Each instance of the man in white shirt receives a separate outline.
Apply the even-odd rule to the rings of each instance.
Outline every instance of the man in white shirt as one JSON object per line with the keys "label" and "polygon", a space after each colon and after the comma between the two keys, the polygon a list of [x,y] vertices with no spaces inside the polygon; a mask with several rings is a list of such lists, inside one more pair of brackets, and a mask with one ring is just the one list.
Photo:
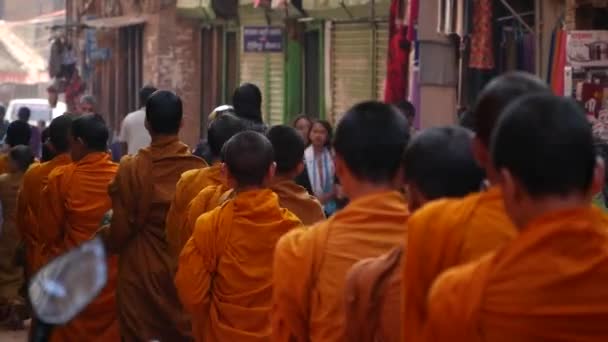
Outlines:
{"label": "man in white shirt", "polygon": [[151,142],[151,138],[145,127],[145,120],[146,116],[145,109],[145,105],[148,99],[157,89],[157,88],[148,85],[143,87],[139,92],[140,102],[140,109],[127,115],[122,122],[119,140],[121,143],[122,154],[134,155],[141,149],[149,146]]}

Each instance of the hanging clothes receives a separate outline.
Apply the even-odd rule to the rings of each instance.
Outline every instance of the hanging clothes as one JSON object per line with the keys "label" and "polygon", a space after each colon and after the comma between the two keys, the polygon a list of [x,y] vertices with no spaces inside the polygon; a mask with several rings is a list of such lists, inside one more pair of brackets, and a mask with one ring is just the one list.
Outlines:
{"label": "hanging clothes", "polygon": [[475,17],[471,38],[471,48],[469,64],[471,68],[484,70],[495,69],[495,64],[493,42],[493,11],[492,0],[474,0],[474,19]]}
{"label": "hanging clothes", "polygon": [[385,86],[384,101],[387,103],[398,103],[406,99],[407,91],[408,72],[409,60],[409,43],[407,40],[407,35],[408,27],[404,25],[402,16],[404,3],[403,0],[392,0],[390,11],[389,28],[389,42],[387,64],[386,87]]}
{"label": "hanging clothes", "polygon": [[566,64],[566,49],[567,33],[563,29],[559,29],[556,36],[556,45],[555,56],[556,56],[552,74],[552,80],[551,85],[553,92],[554,90],[555,95],[562,96],[564,95],[564,88],[565,78],[564,71]]}

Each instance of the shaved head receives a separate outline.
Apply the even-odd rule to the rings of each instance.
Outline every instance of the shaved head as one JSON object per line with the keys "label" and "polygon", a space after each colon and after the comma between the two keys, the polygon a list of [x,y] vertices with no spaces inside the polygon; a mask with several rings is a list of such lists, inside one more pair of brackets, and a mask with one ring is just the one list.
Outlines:
{"label": "shaved head", "polygon": [[228,141],[224,146],[222,150],[222,158],[228,170],[237,183],[238,187],[262,186],[274,161],[274,151],[271,142],[263,135],[259,133],[251,131],[246,131],[237,134]]}
{"label": "shaved head", "polygon": [[76,119],[72,123],[72,135],[75,140],[79,139],[89,150],[101,152],[107,152],[107,144],[109,137],[109,131],[104,121],[100,116],[92,114],[88,115],[84,115]]}

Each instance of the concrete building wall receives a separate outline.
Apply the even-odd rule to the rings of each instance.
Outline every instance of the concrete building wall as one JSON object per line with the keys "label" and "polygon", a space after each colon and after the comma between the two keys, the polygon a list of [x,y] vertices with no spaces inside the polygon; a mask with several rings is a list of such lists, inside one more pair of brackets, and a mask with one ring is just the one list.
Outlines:
{"label": "concrete building wall", "polygon": [[64,0],[4,0],[0,2],[0,6],[4,6],[0,11],[3,15],[2,20],[13,21],[29,19],[40,15],[53,12],[64,8]]}

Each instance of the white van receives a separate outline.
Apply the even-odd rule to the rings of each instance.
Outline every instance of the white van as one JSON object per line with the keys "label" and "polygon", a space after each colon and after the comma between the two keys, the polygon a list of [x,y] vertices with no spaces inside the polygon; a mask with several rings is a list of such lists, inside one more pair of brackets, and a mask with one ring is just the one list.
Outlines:
{"label": "white van", "polygon": [[27,107],[31,110],[31,114],[29,124],[33,126],[37,126],[39,121],[45,121],[47,127],[53,119],[64,114],[67,110],[66,104],[62,102],[58,102],[55,108],[51,108],[47,99],[16,99],[11,101],[10,101],[6,114],[6,119],[12,122],[18,120],[18,112],[20,108]]}

